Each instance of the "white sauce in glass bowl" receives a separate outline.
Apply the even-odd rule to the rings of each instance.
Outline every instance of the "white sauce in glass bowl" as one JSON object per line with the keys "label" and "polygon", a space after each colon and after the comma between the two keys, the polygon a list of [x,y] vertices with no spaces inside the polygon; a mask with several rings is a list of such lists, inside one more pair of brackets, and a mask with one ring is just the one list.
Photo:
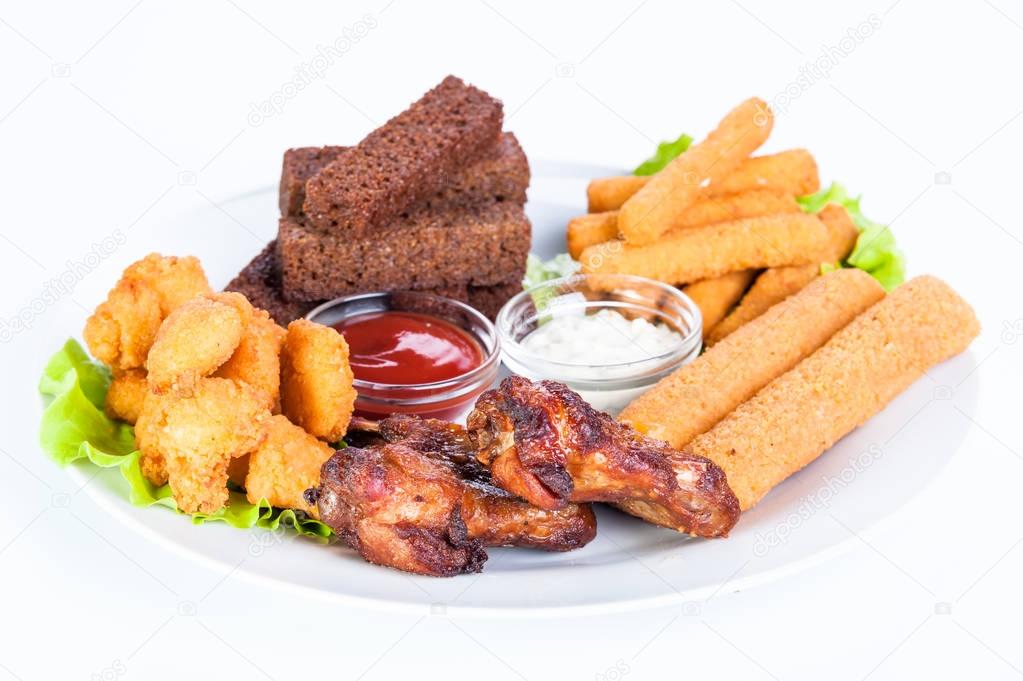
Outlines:
{"label": "white sauce in glass bowl", "polygon": [[665,324],[653,324],[642,318],[628,319],[616,311],[601,309],[594,314],[555,315],[522,340],[521,345],[527,351],[548,361],[592,367],[592,378],[610,378],[619,373],[613,365],[643,361],[670,351],[681,344],[682,336]]}

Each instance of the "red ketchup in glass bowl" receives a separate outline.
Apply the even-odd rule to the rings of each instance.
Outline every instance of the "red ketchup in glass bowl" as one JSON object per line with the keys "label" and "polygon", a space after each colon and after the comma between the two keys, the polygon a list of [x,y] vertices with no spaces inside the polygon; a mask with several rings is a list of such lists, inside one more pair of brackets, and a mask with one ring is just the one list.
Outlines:
{"label": "red ketchup in glass bowl", "polygon": [[355,379],[357,415],[371,419],[381,419],[393,413],[415,414],[422,417],[453,420],[468,411],[480,393],[490,387],[496,377],[500,362],[498,335],[491,322],[474,309],[458,301],[430,294],[411,292],[390,292],[352,295],[325,303],[307,315],[313,321],[332,326],[344,336],[349,346],[350,363]]}
{"label": "red ketchup in glass bowl", "polygon": [[462,329],[442,319],[415,312],[387,311],[362,314],[347,318],[333,325],[345,338],[349,347],[349,362],[355,377],[361,380],[394,384],[424,383],[450,380],[477,368],[484,360],[483,351],[478,342]]}

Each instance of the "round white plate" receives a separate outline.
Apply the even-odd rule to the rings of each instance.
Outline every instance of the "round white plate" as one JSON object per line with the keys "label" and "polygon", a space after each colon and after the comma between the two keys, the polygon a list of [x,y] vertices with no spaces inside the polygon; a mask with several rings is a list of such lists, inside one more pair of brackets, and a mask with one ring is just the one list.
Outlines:
{"label": "round white plate", "polygon": [[[597,539],[581,550],[558,555],[523,549],[491,549],[483,573],[446,579],[419,577],[368,564],[341,544],[323,546],[287,533],[234,529],[217,523],[194,527],[187,517],[159,508],[135,508],[127,502],[123,482],[115,470],[106,470],[86,488],[99,504],[147,537],[191,558],[232,570],[234,576],[306,592],[317,597],[392,609],[500,616],[567,615],[683,604],[693,609],[722,590],[737,590],[787,575],[834,556],[857,542],[856,534],[899,508],[932,480],[963,441],[967,428],[943,396],[943,385],[957,385],[975,366],[973,355],[967,353],[931,371],[884,410],[811,465],[773,491],[755,509],[743,516],[730,537],[716,540],[691,539],[600,506]],[[241,196],[186,218],[206,239],[224,239],[225,263],[206,263],[212,281],[225,281],[259,250],[260,234],[272,239],[276,223],[276,192],[269,188]],[[527,210],[534,228],[533,250],[545,258],[564,250],[564,228],[568,219],[584,210],[585,184],[589,178],[619,172],[610,168],[536,162]],[[222,236],[225,212],[254,237],[243,248]],[[957,405],[971,414],[976,403],[976,381],[957,388]],[[96,471],[83,465],[68,469],[83,482]],[[184,241],[175,251],[194,252]]]}

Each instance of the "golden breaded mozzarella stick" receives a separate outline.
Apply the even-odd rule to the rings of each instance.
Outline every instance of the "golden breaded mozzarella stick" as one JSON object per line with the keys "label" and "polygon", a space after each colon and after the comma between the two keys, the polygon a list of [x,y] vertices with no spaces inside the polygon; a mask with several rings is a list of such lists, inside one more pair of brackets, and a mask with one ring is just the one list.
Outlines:
{"label": "golden breaded mozzarella stick", "polygon": [[720,341],[742,326],[757,318],[772,306],[799,292],[820,275],[820,264],[771,268],[764,270],[745,294],[737,306],[708,333],[705,333],[705,343],[709,346]]}
{"label": "golden breaded mozzarella stick", "polygon": [[736,409],[713,428],[690,443],[685,451],[707,457],[723,468],[744,512],[753,506],[774,487],[818,457],[841,438],[873,416],[929,368],[965,350],[979,332],[979,324],[972,308],[945,283],[927,275],[910,280],[851,322],[815,352]]}
{"label": "golden breaded mozzarella stick", "polygon": [[[796,293],[820,274],[820,266],[816,264],[773,268],[764,271],[751,286],[736,308],[706,335],[705,339],[708,344],[714,344],[764,312],[773,305]],[[845,259],[855,246],[859,232],[845,208],[830,203],[819,215],[828,230],[829,250],[823,262],[836,263]]]}
{"label": "golden breaded mozzarella stick", "polygon": [[578,260],[583,250],[589,246],[612,240],[618,236],[617,223],[617,210],[597,213],[589,213],[576,217],[569,221],[566,232],[566,237],[568,252],[572,258]]}
{"label": "golden breaded mozzarella stick", "polygon": [[[741,193],[701,198],[680,215],[675,229],[683,229],[713,223],[775,213],[794,213],[802,211],[793,195],[767,190],[752,190]],[[602,213],[591,213],[575,218],[568,223],[567,242],[570,255],[577,260],[586,247],[615,239],[618,235],[617,221],[618,211],[610,211]]]}
{"label": "golden breaded mozzarella stick", "polygon": [[[741,193],[761,189],[799,196],[813,193],[819,190],[820,184],[817,166],[813,157],[806,149],[795,149],[768,155],[749,158],[741,163],[737,169],[722,181],[708,186],[703,191],[702,196],[710,197]],[[618,209],[654,176],[615,176],[591,180],[587,188],[588,212],[603,212]]]}
{"label": "golden breaded mozzarella stick", "polygon": [[704,188],[725,179],[767,139],[773,126],[773,113],[763,100],[751,98],[733,109],[705,139],[674,159],[622,205],[618,220],[619,231],[627,242],[639,245],[653,242],[664,233],[676,226],[679,215],[699,198]]}
{"label": "golden breaded mozzarella stick", "polygon": [[750,158],[745,161],[732,173],[719,182],[707,186],[704,191],[707,196],[716,196],[758,189],[766,189],[801,196],[817,192],[821,188],[817,165],[813,156],[806,149],[795,149],[773,154]]}
{"label": "golden breaded mozzarella stick", "polygon": [[800,213],[761,216],[677,230],[661,238],[657,243],[637,246],[617,240],[585,248],[580,257],[582,271],[589,273],[623,273],[644,276],[672,284],[684,284],[744,269],[820,263],[826,257],[827,229],[817,216]]}
{"label": "golden breaded mozzarella stick", "polygon": [[653,176],[622,175],[595,179],[590,182],[587,188],[588,212],[593,213],[617,210],[632,196],[648,183]]}
{"label": "golden breaded mozzarella stick", "polygon": [[848,269],[835,271],[817,279],[799,293],[772,308],[657,384],[632,402],[620,413],[619,420],[646,434],[666,441],[676,448],[680,448],[711,427],[773,380],[787,371],[822,345],[837,331],[884,296],[884,290],[873,278],[860,270]]}
{"label": "golden breaded mozzarella stick", "polygon": [[695,303],[700,310],[703,323],[703,338],[707,337],[711,329],[715,328],[728,312],[742,296],[756,275],[756,270],[751,269],[733,272],[717,277],[696,282],[683,288],[683,292]]}

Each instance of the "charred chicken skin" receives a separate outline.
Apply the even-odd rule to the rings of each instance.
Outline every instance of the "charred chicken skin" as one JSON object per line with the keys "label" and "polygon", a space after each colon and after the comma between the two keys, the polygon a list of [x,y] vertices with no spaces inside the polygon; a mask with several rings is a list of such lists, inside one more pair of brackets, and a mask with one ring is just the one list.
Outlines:
{"label": "charred chicken skin", "polygon": [[551,381],[533,381],[515,376],[505,379],[498,388],[482,394],[467,421],[470,436],[477,445],[477,459],[489,468],[495,483],[540,508],[552,510],[562,508],[570,502],[609,502],[647,521],[698,536],[711,537],[725,536],[739,518],[739,506],[722,470],[707,458],[682,453],[659,440],[650,438],[592,408],[581,397],[562,384]]}
{"label": "charred chicken skin", "polygon": [[320,485],[307,494],[317,505],[321,519],[369,562],[423,575],[446,576],[480,571],[487,558],[485,546],[520,546],[563,552],[586,545],[596,534],[596,521],[590,506],[569,504],[555,510],[541,510],[492,485],[488,471],[475,458],[473,445],[462,427],[439,421],[395,416],[378,423],[376,441],[364,447],[351,447],[338,451],[322,466]]}

